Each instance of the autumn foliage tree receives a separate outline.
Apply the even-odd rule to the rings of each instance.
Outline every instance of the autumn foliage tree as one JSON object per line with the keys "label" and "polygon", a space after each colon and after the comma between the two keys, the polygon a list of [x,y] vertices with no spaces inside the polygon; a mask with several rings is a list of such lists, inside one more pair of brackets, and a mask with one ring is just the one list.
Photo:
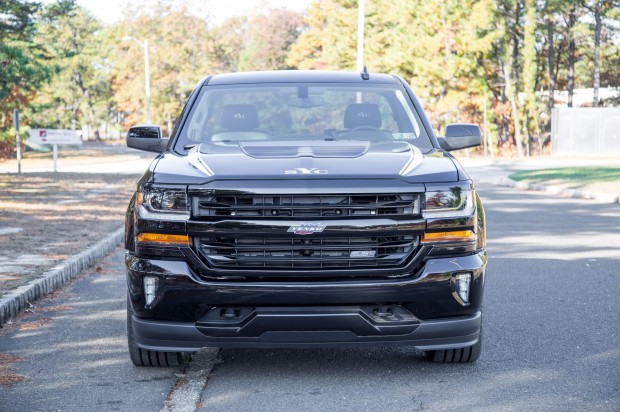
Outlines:
{"label": "autumn foliage tree", "polygon": [[[198,80],[211,72],[213,66],[208,57],[208,34],[206,21],[189,13],[186,7],[175,8],[170,4],[162,4],[156,13],[148,13],[128,12],[126,18],[108,30],[106,46],[110,51],[108,61],[110,67],[109,78],[113,94],[113,107],[119,114],[120,122],[124,128],[134,124],[143,123],[145,116],[145,87],[144,52],[139,43],[146,39],[149,47],[151,103],[152,122],[168,127],[178,115],[182,106]],[[132,37],[138,41],[122,39]]]}
{"label": "autumn foliage tree", "polygon": [[[285,9],[264,8],[218,21],[196,13],[196,9],[179,0],[131,0],[120,21],[107,27],[71,0],[40,2],[28,0],[3,0],[0,5],[0,140],[9,135],[11,109],[22,108],[23,119],[32,125],[60,127],[116,128],[119,132],[145,120],[144,51],[141,42],[148,40],[150,60],[151,119],[168,133],[197,81],[210,74],[235,71],[287,69],[319,69],[356,70],[358,0],[314,0],[302,14]],[[439,133],[448,122],[483,123],[483,111],[487,107],[487,129],[492,150],[499,154],[522,156],[542,151],[548,135],[551,113],[562,90],[571,102],[576,88],[593,88],[592,105],[620,104],[620,99],[600,99],[599,87],[620,87],[620,2],[613,0],[366,0],[365,16],[364,61],[371,72],[395,73],[411,83]],[[137,40],[123,41],[127,36]]]}
{"label": "autumn foliage tree", "polygon": [[[371,70],[398,74],[410,82],[438,127],[451,122],[476,120],[482,106],[482,92],[487,86],[486,65],[490,60],[492,45],[498,34],[494,29],[490,1],[420,0],[401,2],[394,0],[368,2],[366,11],[365,48],[364,62]],[[355,69],[356,40],[357,18],[357,1],[345,0],[330,0],[312,3],[309,8],[306,19],[307,28],[293,46],[289,55],[289,63],[303,69],[332,69],[351,70]]]}

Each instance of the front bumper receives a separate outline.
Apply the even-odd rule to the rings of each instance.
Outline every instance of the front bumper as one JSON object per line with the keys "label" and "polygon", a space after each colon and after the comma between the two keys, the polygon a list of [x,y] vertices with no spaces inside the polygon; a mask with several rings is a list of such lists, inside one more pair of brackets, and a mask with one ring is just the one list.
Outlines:
{"label": "front bumper", "polygon": [[[194,351],[203,347],[320,347],[386,345],[411,345],[423,350],[451,349],[473,345],[479,340],[481,318],[480,309],[484,286],[486,252],[482,250],[474,255],[428,259],[416,276],[397,279],[296,282],[264,282],[206,281],[195,274],[185,262],[143,259],[128,254],[126,258],[130,304],[134,313],[131,318],[135,342],[143,349],[162,351]],[[463,304],[455,292],[455,275],[466,272],[472,275],[469,304]],[[144,276],[159,277],[159,287],[155,301],[145,306],[142,282]]]}
{"label": "front bumper", "polygon": [[[357,315],[350,316],[350,308],[339,308],[328,314],[315,312],[315,318],[304,318],[299,314],[288,313],[277,320],[280,325],[279,330],[266,331],[258,336],[244,337],[219,337],[207,336],[193,323],[165,322],[142,319],[132,316],[132,324],[135,342],[144,350],[190,352],[206,347],[247,348],[279,348],[347,347],[387,345],[410,345],[422,350],[433,350],[459,348],[474,345],[480,339],[481,312],[464,317],[420,321],[414,331],[403,335],[379,335],[369,336],[359,335],[349,327],[355,324]],[[320,320],[322,327],[318,330],[291,330],[289,326],[302,320],[314,324]],[[329,330],[329,328],[341,324],[341,317],[350,317],[347,330]],[[254,316],[254,323],[270,323],[266,314]],[[303,329],[303,325],[296,328]]]}

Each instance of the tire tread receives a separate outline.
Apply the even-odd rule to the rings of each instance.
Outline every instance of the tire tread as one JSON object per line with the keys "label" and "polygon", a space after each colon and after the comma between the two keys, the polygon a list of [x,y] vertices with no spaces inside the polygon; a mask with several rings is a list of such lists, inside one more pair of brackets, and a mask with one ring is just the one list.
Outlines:
{"label": "tire tread", "polygon": [[430,361],[436,363],[472,363],[478,360],[481,352],[482,342],[482,333],[477,343],[468,347],[451,349],[428,351],[426,353],[426,358]]}
{"label": "tire tread", "polygon": [[179,352],[169,352],[151,351],[138,347],[134,340],[131,318],[133,314],[129,301],[127,303],[127,335],[128,349],[131,361],[135,366],[150,367],[162,367],[179,366],[182,362],[182,354]]}

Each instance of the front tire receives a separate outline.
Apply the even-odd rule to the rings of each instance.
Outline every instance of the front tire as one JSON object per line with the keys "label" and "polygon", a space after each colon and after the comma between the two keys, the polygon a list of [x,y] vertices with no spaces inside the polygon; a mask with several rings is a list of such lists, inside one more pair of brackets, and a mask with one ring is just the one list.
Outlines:
{"label": "front tire", "polygon": [[130,358],[134,365],[138,366],[155,367],[159,366],[162,367],[179,366],[182,362],[182,352],[170,352],[152,351],[140,348],[134,340],[134,336],[131,319],[132,319],[133,312],[128,298],[127,305],[127,335],[128,347]]}
{"label": "front tire", "polygon": [[425,354],[428,360],[435,363],[472,363],[478,360],[481,352],[482,342],[482,330],[480,330],[480,334],[478,342],[474,345],[462,348],[428,351]]}

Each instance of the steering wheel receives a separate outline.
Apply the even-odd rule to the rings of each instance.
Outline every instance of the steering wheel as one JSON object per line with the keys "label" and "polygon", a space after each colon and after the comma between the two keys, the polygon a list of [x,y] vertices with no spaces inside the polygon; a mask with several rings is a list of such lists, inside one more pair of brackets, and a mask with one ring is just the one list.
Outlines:
{"label": "steering wheel", "polygon": [[361,125],[363,126],[358,126],[353,128],[353,129],[348,130],[347,133],[349,132],[364,131],[382,131],[382,129],[373,126],[365,125]]}
{"label": "steering wheel", "polygon": [[[358,140],[383,141],[389,140],[385,130],[373,126],[365,125],[361,125],[363,126],[358,126],[346,131],[340,132],[338,137],[348,139]],[[370,132],[373,135],[369,135]]]}

